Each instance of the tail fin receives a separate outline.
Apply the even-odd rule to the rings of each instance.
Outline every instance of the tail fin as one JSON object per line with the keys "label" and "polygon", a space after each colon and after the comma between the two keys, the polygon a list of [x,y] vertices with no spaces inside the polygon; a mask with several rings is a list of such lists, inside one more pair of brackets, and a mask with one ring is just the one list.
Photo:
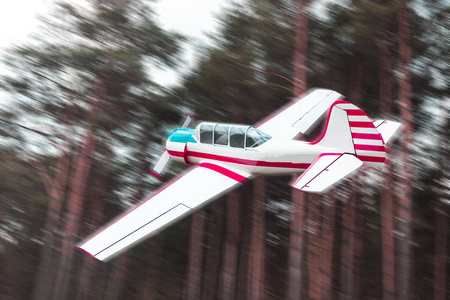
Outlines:
{"label": "tail fin", "polygon": [[372,121],[367,114],[354,105],[342,100],[338,100],[331,106],[325,130],[322,136],[316,141],[311,144],[334,148],[344,153],[352,153],[363,162],[365,166],[378,166],[385,163],[386,156],[386,152],[383,139],[381,135],[377,130]]}

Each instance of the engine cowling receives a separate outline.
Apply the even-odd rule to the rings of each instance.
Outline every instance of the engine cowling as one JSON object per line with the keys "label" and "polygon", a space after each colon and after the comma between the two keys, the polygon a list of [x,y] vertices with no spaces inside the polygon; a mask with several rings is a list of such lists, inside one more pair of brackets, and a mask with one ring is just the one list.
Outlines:
{"label": "engine cowling", "polygon": [[179,128],[172,132],[169,136],[166,143],[166,147],[167,151],[172,158],[177,161],[184,162],[189,164],[187,153],[187,143],[192,142],[196,143],[194,136],[193,138],[194,129],[190,128]]}

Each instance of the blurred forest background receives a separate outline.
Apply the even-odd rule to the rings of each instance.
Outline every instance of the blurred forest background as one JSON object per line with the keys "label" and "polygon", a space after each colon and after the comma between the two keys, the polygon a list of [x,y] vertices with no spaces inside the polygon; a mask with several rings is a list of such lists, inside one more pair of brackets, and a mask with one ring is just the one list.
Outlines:
{"label": "blurred forest background", "polygon": [[[213,43],[195,49],[198,58],[191,71],[173,88],[160,87],[151,76],[155,66],[176,70],[187,63],[181,55],[189,40],[180,34],[163,30],[155,20],[149,0],[90,0],[89,8],[61,2],[54,13],[43,18],[44,32],[41,37],[1,54],[10,75],[0,78],[0,87],[10,100],[0,107],[0,299],[78,299],[450,299],[449,186],[450,44],[450,9],[446,0],[376,0],[329,2],[318,12],[318,0],[252,0],[232,6],[219,16],[221,26],[218,34],[210,37]],[[403,123],[402,131],[390,148],[390,164],[383,170],[366,170],[322,195],[304,194],[289,187],[290,177],[260,177],[223,197],[108,263],[100,262],[76,249],[76,243],[159,186],[161,182],[146,175],[146,167],[155,163],[162,151],[164,138],[179,124],[185,110],[192,110],[203,120],[253,124],[311,87],[322,87],[336,90],[373,117],[396,120]],[[175,165],[170,170],[169,178],[185,166]]]}

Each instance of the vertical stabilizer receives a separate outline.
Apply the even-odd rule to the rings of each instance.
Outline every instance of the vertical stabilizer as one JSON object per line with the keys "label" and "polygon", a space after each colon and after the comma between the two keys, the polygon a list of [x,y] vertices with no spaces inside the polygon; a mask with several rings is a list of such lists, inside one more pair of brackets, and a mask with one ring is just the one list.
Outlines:
{"label": "vertical stabilizer", "polygon": [[326,128],[321,138],[313,143],[321,146],[330,147],[338,149],[344,153],[350,153],[354,154],[367,166],[377,166],[385,163],[386,156],[386,152],[383,139],[375,127],[373,122],[367,115],[367,114],[356,106],[343,100],[338,100],[332,106],[329,113]]}

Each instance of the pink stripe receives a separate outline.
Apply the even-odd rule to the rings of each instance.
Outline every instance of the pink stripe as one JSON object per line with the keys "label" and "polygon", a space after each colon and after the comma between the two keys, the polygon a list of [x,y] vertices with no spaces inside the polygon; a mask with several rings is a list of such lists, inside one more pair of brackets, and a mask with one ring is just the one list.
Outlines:
{"label": "pink stripe", "polygon": [[367,115],[364,111],[357,109],[347,109],[345,110],[349,116],[367,116]]}
{"label": "pink stripe", "polygon": [[200,166],[201,167],[207,168],[217,172],[228,177],[241,183],[247,182],[248,180],[247,178],[241,175],[230,170],[214,164],[208,163],[204,162],[206,163],[201,163]]}
{"label": "pink stripe", "polygon": [[369,156],[365,156],[357,155],[358,158],[363,161],[368,162],[373,162],[384,163],[385,161],[385,157],[379,157]]}
{"label": "pink stripe", "polygon": [[184,148],[183,157],[186,164],[190,164],[188,157],[187,144],[188,143],[186,143]]}
{"label": "pink stripe", "polygon": [[352,137],[354,138],[361,139],[367,139],[378,140],[382,140],[380,134],[376,134],[358,133],[352,133]]}
{"label": "pink stripe", "polygon": [[168,151],[169,155],[179,157],[184,157],[184,152],[169,150],[167,148],[167,153]]}
{"label": "pink stripe", "polygon": [[356,144],[354,145],[356,150],[361,150],[374,151],[378,151],[385,152],[385,148],[384,146],[376,145],[366,145]]}
{"label": "pink stripe", "polygon": [[188,154],[190,156],[201,158],[211,159],[219,161],[227,162],[246,165],[265,167],[293,168],[296,169],[306,169],[311,165],[308,163],[300,163],[282,162],[278,162],[258,161],[238,158],[232,157],[223,156],[212,154],[199,152],[195,152],[189,151]]}
{"label": "pink stripe", "polygon": [[350,121],[349,123],[350,127],[368,128],[375,128],[372,122],[368,121],[370,122],[360,122]]}
{"label": "pink stripe", "polygon": [[334,106],[338,104],[348,104],[350,103],[342,99],[339,99],[335,101],[332,106]]}
{"label": "pink stripe", "polygon": [[[211,159],[219,161],[247,165],[265,167],[293,168],[294,169],[306,169],[311,165],[308,163],[302,163],[280,162],[257,161],[253,160],[243,159],[232,157],[222,156],[213,154],[198,152],[188,151],[186,155],[193,157]],[[180,157],[184,157],[184,153],[177,151],[167,150],[170,155]]]}

